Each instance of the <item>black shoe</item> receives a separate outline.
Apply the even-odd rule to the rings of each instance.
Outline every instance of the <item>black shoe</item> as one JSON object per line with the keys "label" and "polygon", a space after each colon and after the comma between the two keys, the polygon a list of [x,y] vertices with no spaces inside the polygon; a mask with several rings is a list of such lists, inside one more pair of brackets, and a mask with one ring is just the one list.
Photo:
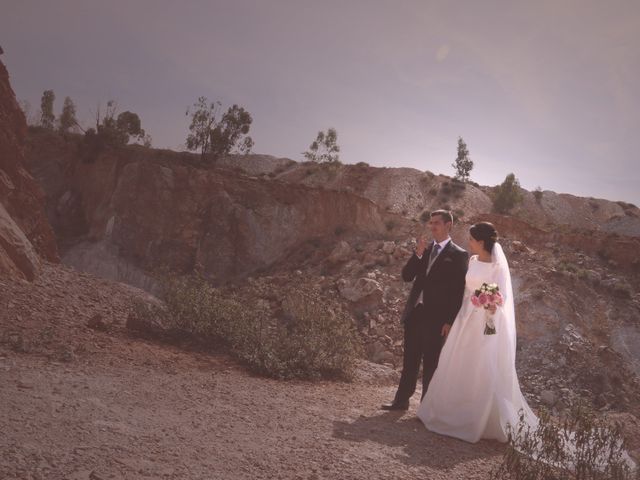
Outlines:
{"label": "black shoe", "polygon": [[381,407],[382,410],[394,411],[399,410],[408,410],[409,406],[409,401],[399,402],[394,401],[393,403],[387,404],[383,404]]}

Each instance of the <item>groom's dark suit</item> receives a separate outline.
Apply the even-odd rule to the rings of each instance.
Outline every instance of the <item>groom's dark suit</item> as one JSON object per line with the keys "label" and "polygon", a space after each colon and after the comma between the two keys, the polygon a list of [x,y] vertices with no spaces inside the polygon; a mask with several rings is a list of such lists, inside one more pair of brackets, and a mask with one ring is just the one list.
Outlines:
{"label": "groom's dark suit", "polygon": [[403,368],[401,378],[394,402],[399,404],[406,403],[415,391],[421,359],[423,364],[422,397],[426,392],[430,381],[437,366],[439,356],[444,340],[440,333],[444,324],[452,324],[461,306],[465,284],[465,277],[468,266],[468,253],[450,240],[436,258],[427,274],[427,270],[433,246],[427,248],[421,258],[413,254],[401,272],[405,282],[414,281],[408,300],[401,318],[405,326]]}

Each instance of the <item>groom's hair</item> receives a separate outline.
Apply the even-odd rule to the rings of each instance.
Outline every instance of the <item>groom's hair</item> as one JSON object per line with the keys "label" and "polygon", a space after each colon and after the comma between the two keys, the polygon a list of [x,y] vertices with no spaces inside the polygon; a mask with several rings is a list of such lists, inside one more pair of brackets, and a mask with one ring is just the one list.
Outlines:
{"label": "groom's hair", "polygon": [[430,212],[430,217],[439,216],[441,217],[444,223],[453,223],[453,216],[451,212],[447,210],[441,209]]}

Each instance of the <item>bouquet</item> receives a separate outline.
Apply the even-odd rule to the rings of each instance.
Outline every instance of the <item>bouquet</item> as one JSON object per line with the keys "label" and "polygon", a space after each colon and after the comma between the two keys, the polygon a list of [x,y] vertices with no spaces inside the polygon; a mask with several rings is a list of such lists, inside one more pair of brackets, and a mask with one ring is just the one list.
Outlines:
{"label": "bouquet", "polygon": [[504,301],[497,284],[493,283],[491,284],[483,283],[479,289],[476,289],[471,298],[472,304],[476,307],[483,307],[485,310],[485,314],[486,322],[484,332],[485,335],[489,335],[496,334],[495,324],[493,320],[493,313],[489,310],[493,306],[503,306]]}

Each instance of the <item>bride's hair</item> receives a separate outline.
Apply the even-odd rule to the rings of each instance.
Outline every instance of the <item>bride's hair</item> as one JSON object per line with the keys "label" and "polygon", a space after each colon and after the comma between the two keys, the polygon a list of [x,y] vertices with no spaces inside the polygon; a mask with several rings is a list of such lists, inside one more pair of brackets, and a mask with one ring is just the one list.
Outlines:
{"label": "bride's hair", "polygon": [[474,224],[470,229],[470,234],[475,240],[484,242],[484,249],[490,253],[491,253],[494,245],[498,239],[498,233],[493,224],[485,221]]}

